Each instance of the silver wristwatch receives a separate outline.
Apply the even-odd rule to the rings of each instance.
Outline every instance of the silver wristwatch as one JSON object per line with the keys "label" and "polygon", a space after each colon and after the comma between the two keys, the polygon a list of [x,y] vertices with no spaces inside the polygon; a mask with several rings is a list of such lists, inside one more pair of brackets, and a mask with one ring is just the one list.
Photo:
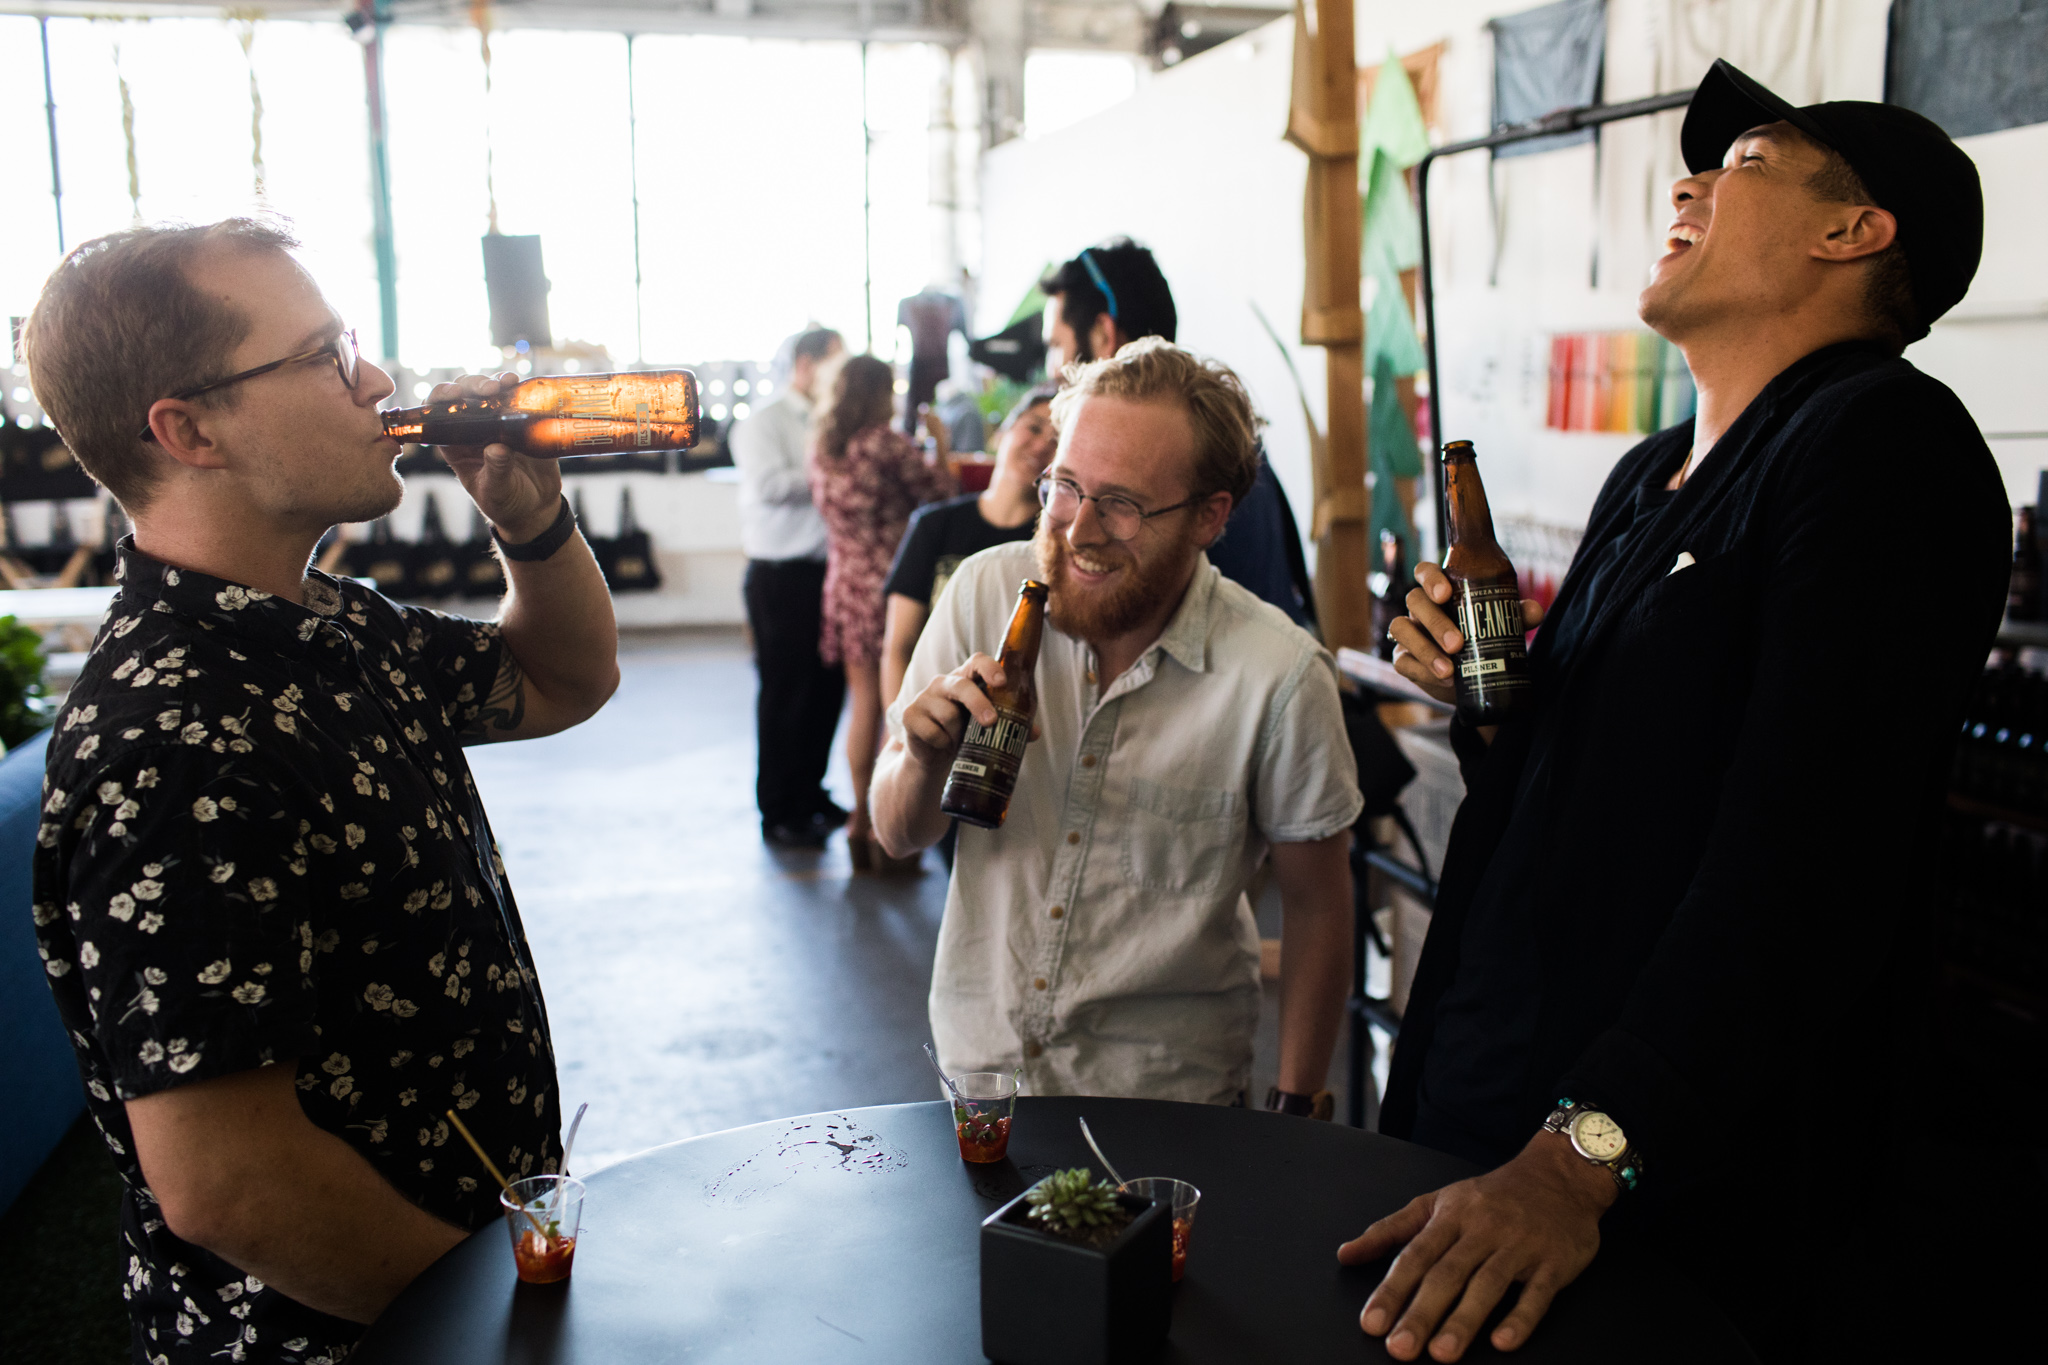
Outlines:
{"label": "silver wristwatch", "polygon": [[1604,1112],[1569,1098],[1561,1098],[1542,1126],[1544,1131],[1565,1134],[1582,1159],[1606,1169],[1624,1191],[1634,1191],[1643,1170],[1640,1154],[1614,1119]]}

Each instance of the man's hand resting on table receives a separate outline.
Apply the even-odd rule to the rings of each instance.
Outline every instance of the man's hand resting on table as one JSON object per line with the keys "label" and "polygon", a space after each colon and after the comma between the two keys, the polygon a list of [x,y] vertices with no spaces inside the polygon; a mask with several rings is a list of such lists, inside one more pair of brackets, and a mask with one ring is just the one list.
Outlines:
{"label": "man's hand resting on table", "polygon": [[[1452,599],[1453,585],[1438,564],[1425,561],[1416,565],[1417,586],[1407,594],[1408,615],[1395,619],[1388,631],[1397,646],[1393,661],[1398,672],[1443,702],[1455,702],[1454,658],[1465,642],[1461,632],[1444,608]],[[1545,617],[1543,606],[1531,599],[1522,599],[1525,626],[1533,630]],[[1490,741],[1494,727],[1481,727],[1481,733]]]}
{"label": "man's hand resting on table", "polygon": [[1511,1351],[1526,1342],[1557,1292],[1575,1279],[1592,1260],[1600,1244],[1599,1219],[1619,1193],[1612,1176],[1579,1156],[1564,1135],[1541,1132],[1514,1160],[1484,1175],[1420,1196],[1338,1249],[1339,1261],[1348,1265],[1368,1263],[1402,1249],[1361,1313],[1361,1326],[1368,1334],[1385,1336],[1388,1353],[1398,1360],[1417,1360],[1425,1347],[1438,1362],[1458,1361],[1513,1284],[1524,1285],[1519,1302],[1489,1338],[1496,1350]]}

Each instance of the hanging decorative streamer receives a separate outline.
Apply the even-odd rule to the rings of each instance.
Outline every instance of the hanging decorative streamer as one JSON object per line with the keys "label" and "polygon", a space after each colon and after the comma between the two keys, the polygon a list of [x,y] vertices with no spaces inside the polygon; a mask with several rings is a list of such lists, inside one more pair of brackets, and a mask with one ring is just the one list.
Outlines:
{"label": "hanging decorative streamer", "polygon": [[498,212],[495,198],[493,156],[490,115],[492,86],[492,61],[490,41],[492,17],[490,0],[469,0],[470,17],[479,34],[484,76],[485,108],[485,164],[488,211],[488,232],[493,235],[499,234]]}
{"label": "hanging decorative streamer", "polygon": [[263,105],[252,51],[257,22],[265,13],[260,9],[243,8],[227,11],[227,17],[237,26],[237,36],[248,68],[251,114],[252,161],[254,194],[258,200],[266,199],[266,175],[263,157],[262,134]]}
{"label": "hanging decorative streamer", "polygon": [[[125,143],[126,164],[133,225],[140,226],[143,222],[140,206],[139,169],[134,124],[134,107],[130,88],[122,71],[121,56],[122,46],[117,29],[110,48],[116,75],[121,107],[121,120]],[[117,19],[116,23],[124,23],[129,21]]]}

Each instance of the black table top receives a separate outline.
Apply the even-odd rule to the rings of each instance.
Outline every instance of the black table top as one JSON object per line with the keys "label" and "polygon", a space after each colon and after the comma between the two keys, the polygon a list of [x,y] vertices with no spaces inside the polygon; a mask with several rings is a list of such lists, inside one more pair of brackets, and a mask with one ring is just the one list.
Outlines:
{"label": "black table top", "polygon": [[[518,1285],[503,1225],[489,1226],[450,1252],[404,1291],[351,1356],[351,1365],[430,1361],[442,1365],[778,1361],[978,1364],[979,1350],[978,1233],[982,1217],[1056,1167],[1094,1164],[1075,1123],[1083,1115],[1124,1176],[1173,1175],[1204,1191],[1164,1363],[1387,1360],[1356,1320],[1384,1267],[1340,1268],[1336,1247],[1415,1195],[1473,1173],[1463,1162],[1427,1149],[1338,1125],[1238,1109],[1105,1098],[1020,1099],[1007,1161],[980,1168],[961,1162],[948,1107],[937,1102],[819,1114],[721,1132],[655,1149],[591,1176],[572,1279],[554,1287]],[[1609,1245],[1512,1360],[1748,1361],[1751,1352],[1705,1295],[1646,1258]],[[1482,1342],[1466,1360],[1503,1359]]]}

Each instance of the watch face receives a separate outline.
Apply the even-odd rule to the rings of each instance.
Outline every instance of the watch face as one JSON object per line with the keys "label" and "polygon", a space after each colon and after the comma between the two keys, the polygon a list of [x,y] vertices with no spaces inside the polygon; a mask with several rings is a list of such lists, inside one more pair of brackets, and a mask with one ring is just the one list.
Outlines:
{"label": "watch face", "polygon": [[1621,1128],[1609,1115],[1596,1111],[1584,1111],[1573,1120],[1570,1131],[1574,1144],[1582,1154],[1596,1161],[1610,1161],[1619,1156],[1626,1150],[1627,1140]]}

